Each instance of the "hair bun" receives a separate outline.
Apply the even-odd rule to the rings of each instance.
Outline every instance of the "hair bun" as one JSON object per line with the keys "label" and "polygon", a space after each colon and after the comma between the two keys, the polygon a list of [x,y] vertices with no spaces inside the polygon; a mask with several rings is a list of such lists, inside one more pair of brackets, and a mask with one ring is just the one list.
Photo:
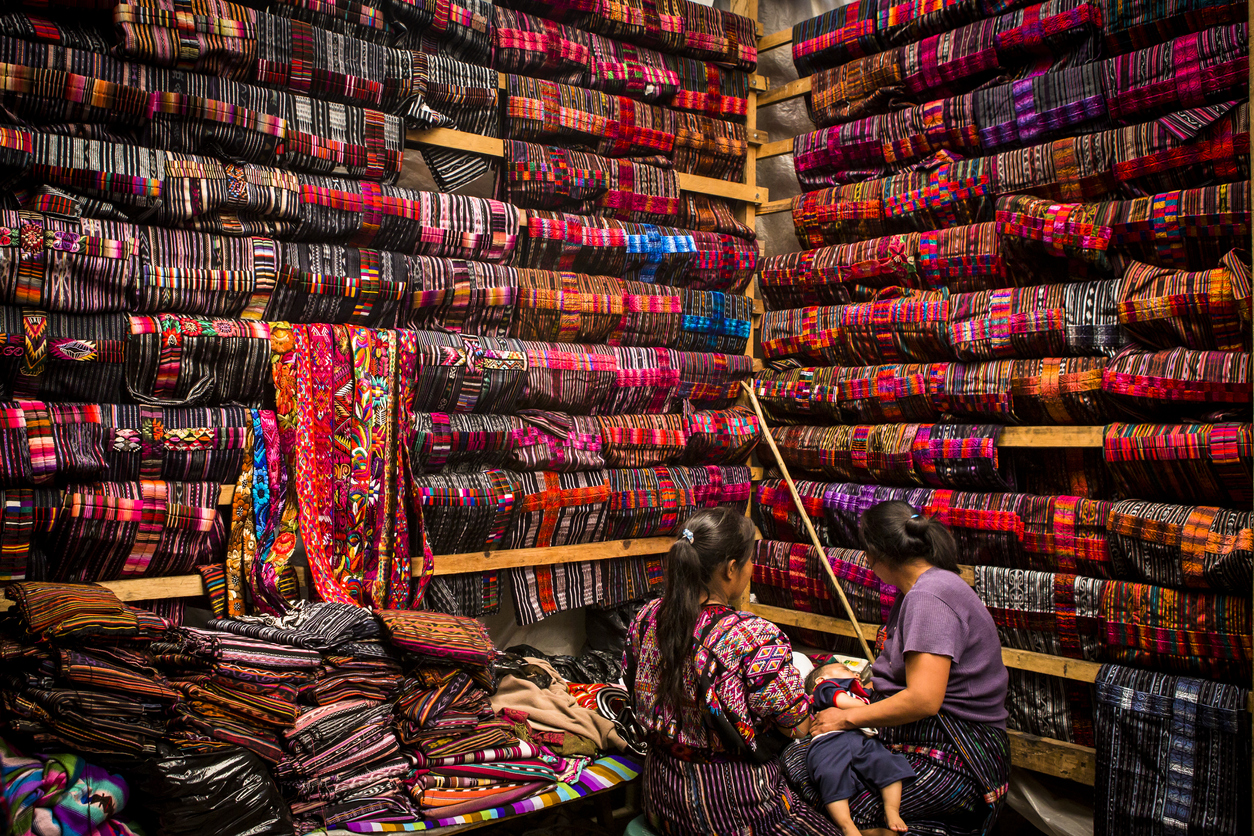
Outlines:
{"label": "hair bun", "polygon": [[911,536],[921,538],[925,536],[930,524],[930,518],[929,518],[916,513],[904,521],[903,527],[906,533]]}

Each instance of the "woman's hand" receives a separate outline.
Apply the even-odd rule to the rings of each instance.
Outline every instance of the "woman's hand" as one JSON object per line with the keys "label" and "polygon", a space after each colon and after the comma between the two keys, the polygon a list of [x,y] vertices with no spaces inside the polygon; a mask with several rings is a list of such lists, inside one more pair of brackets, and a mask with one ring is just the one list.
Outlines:
{"label": "woman's hand", "polygon": [[820,711],[815,715],[810,728],[811,735],[817,735],[823,733],[849,730],[858,727],[846,718],[848,710],[836,708],[829,708]]}

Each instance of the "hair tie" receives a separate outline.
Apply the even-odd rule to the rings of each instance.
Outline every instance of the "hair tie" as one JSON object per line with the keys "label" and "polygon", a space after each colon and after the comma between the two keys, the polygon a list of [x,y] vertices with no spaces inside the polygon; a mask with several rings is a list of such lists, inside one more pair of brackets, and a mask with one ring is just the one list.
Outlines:
{"label": "hair tie", "polygon": [[694,536],[691,530],[686,528],[682,530],[681,536],[685,539],[691,544],[694,542]]}
{"label": "hair tie", "polygon": [[921,516],[920,515],[916,513],[911,516],[911,519],[917,519]]}

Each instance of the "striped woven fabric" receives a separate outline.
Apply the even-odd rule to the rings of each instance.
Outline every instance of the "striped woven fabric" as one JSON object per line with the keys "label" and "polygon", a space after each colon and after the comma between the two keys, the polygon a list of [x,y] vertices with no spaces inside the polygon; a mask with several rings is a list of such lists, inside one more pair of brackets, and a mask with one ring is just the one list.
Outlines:
{"label": "striped woven fabric", "polygon": [[662,223],[679,213],[679,182],[673,171],[641,163],[610,159],[591,154],[518,142],[506,142],[503,175],[498,187],[502,197],[525,209],[563,209],[580,213],[648,223]]}
{"label": "striped woven fabric", "polygon": [[[1201,272],[1175,271],[1134,262],[1129,263],[1120,282],[1118,312],[1120,323],[1139,341],[1149,347],[1165,349],[1180,346],[1192,349],[1230,351],[1250,348],[1250,336],[1246,327],[1251,315],[1238,313],[1235,293],[1240,285],[1249,283],[1250,265],[1242,263],[1240,254],[1234,252],[1225,263],[1214,269]],[[1240,275],[1234,281],[1233,269]]]}
{"label": "striped woven fabric", "polygon": [[211,562],[225,543],[224,525],[217,508],[220,483],[182,483],[144,480],[140,482],[104,482],[85,485],[71,485],[66,488],[64,510],[48,535],[47,554],[58,556],[47,568],[49,579],[72,582],[185,574],[198,564]]}
{"label": "striped woven fabric", "polygon": [[129,318],[123,314],[103,314],[78,316],[5,306],[0,308],[0,319],[5,335],[3,374],[7,398],[36,398],[53,401],[116,403],[128,400],[124,361],[127,357],[127,341],[131,330]]}
{"label": "striped woven fabric", "polygon": [[1200,270],[1231,261],[1226,255],[1249,235],[1248,182],[1177,191],[1129,200],[1110,200],[1093,203],[1057,203],[1020,194],[997,199],[997,228],[1003,247],[1019,256],[1016,260],[1040,262],[1041,254],[1073,259],[1073,272],[1084,272],[1086,262],[1104,271],[1122,272],[1127,258],[1166,268]]}
{"label": "striped woven fabric", "polygon": [[660,466],[635,469],[613,469],[605,471],[610,493],[604,538],[610,540],[671,535],[677,524],[688,517],[696,507],[696,497],[688,468]]}
{"label": "striped woven fabric", "polygon": [[670,159],[674,157],[679,114],[627,98],[571,85],[510,74],[504,124],[505,136],[510,139],[542,144],[587,148],[604,157],[621,157]]}
{"label": "striped woven fabric", "polygon": [[696,248],[696,254],[683,285],[695,289],[717,290],[732,294],[742,293],[757,267],[759,253],[756,241],[744,238],[737,235],[712,232],[694,231],[692,235]]}
{"label": "striped woven fabric", "polygon": [[[63,492],[58,489],[11,488],[0,492],[0,555],[0,581],[16,581],[41,578],[47,562],[39,554],[37,542],[48,533],[64,509]],[[32,555],[32,546],[36,549]]]}
{"label": "striped woven fabric", "polygon": [[677,110],[691,111],[715,118],[742,121],[746,118],[748,110],[749,74],[742,69],[729,69],[713,63],[689,58],[663,55],[667,68],[677,76],[679,90],[669,98],[663,99],[663,103]]}
{"label": "striped woven fabric", "polygon": [[413,393],[413,409],[417,411],[508,413],[521,395],[526,384],[527,360],[517,342],[487,337],[471,337],[439,331],[418,331],[413,333],[417,354]]}
{"label": "striped woven fabric", "polygon": [[787,426],[776,431],[777,445],[786,464],[807,471],[823,473],[831,478],[894,485],[923,485],[972,489],[1014,490],[1016,473],[1010,463],[1000,459],[996,446],[1001,427],[985,425],[931,424],[880,424],[876,425],[842,425],[831,427]]}
{"label": "striped woven fabric", "polygon": [[983,199],[1029,191],[1052,200],[1080,201],[1102,197],[1116,191],[1151,193],[1190,186],[1200,180],[1221,182],[1245,179],[1249,152],[1243,133],[1248,122],[1248,107],[1243,103],[1233,107],[1221,106],[1185,111],[1157,121],[982,157],[956,160],[942,151],[927,172],[912,171],[840,187],[809,192],[793,199],[793,220],[801,245],[810,248],[926,228],[939,228],[976,222]]}
{"label": "striped woven fabric", "polygon": [[108,479],[112,481],[131,481],[141,479],[164,479],[173,481],[235,483],[246,458],[251,458],[254,452],[248,445],[248,436],[253,427],[253,417],[250,410],[235,406],[170,408],[127,405],[101,405],[98,416],[103,436],[103,455]]}
{"label": "striped woven fabric", "polygon": [[420,109],[424,78],[415,71],[417,53],[360,40],[305,23],[253,10],[240,5],[190,0],[182,14],[166,11],[161,0],[134,0],[114,6],[113,12],[118,54],[144,64],[178,69],[254,83],[330,101],[397,112],[403,107]]}
{"label": "striped woven fabric", "polygon": [[506,337],[518,291],[517,273],[513,268],[473,261],[412,256],[407,258],[408,280],[405,289],[407,296],[400,319],[411,327],[422,329],[444,329],[453,332],[495,337]]}
{"label": "striped woven fabric", "polygon": [[724,409],[733,405],[742,393],[741,381],[748,382],[752,376],[753,358],[743,354],[725,354],[690,352],[672,352],[675,367],[679,372],[678,390],[675,394],[677,401],[689,400],[696,409]]}
{"label": "striped woven fabric", "polygon": [[[500,127],[498,104],[498,75],[488,66],[475,66],[481,62],[466,63],[448,55],[426,55],[411,53],[428,62],[428,77],[425,89],[425,100],[419,115],[435,127],[443,127],[486,136],[500,136]],[[418,148],[440,191],[448,192],[466,185],[491,170],[493,164],[488,157],[420,143]],[[406,119],[410,126],[422,128],[417,117]],[[436,8],[457,8],[451,5],[438,4]],[[478,5],[487,5],[485,0],[473,0]]]}
{"label": "striped woven fabric", "polygon": [[[1097,755],[1095,789],[1105,801],[1096,806],[1094,831],[1099,836],[1144,836],[1170,828],[1185,830],[1203,828],[1220,836],[1237,836],[1249,828],[1244,781],[1248,774],[1249,750],[1243,742],[1249,727],[1248,688],[1105,664],[1097,673],[1094,721]],[[1179,767],[1168,773],[1143,767],[1157,762]]]}
{"label": "striped woven fabric", "polygon": [[833,569],[850,604],[859,619],[871,624],[884,624],[899,593],[897,588],[883,583],[868,568],[865,552],[851,549],[827,549],[821,558],[818,549],[808,545],[759,539],[754,545],[753,593],[761,604],[831,616],[845,617],[844,610],[833,594],[825,573],[818,561],[824,558]]}
{"label": "striped woven fabric", "polygon": [[1107,469],[1122,495],[1140,497],[1151,500],[1177,501],[1183,496],[1200,503],[1239,508],[1248,507],[1254,495],[1250,474],[1251,455],[1254,450],[1254,427],[1247,423],[1186,424],[1181,425],[1112,423],[1105,428],[1103,450]]}
{"label": "striped woven fabric", "polygon": [[[688,390],[698,385],[689,379],[689,387],[684,387],[684,368],[695,368],[694,377],[704,370],[714,370],[725,355],[694,355],[658,348],[615,346],[610,349],[616,365],[614,382],[597,413],[603,415],[670,412],[686,397],[697,397]],[[681,367],[681,357],[686,359],[688,365]]]}
{"label": "striped woven fabric", "polygon": [[976,19],[1012,7],[1014,3],[978,3],[973,0],[946,0],[940,3],[909,2],[893,6],[882,0],[861,0],[841,8],[795,24],[793,28],[793,60],[799,75],[804,77],[825,68],[841,65],[863,56],[880,52],[894,45],[913,42],[934,33],[957,27]]}
{"label": "striped woven fabric", "polygon": [[719,292],[683,289],[679,293],[682,311],[677,340],[672,344],[677,348],[690,351],[706,351],[732,354],[745,352],[748,347],[752,323],[752,301],[746,296]]}
{"label": "striped woven fabric", "polygon": [[[920,234],[910,233],[866,240],[852,244],[827,247],[768,257],[761,267],[759,284],[767,309],[776,310],[806,306],[847,304],[853,301],[870,301],[865,297],[884,287],[919,288],[920,250]],[[941,233],[927,233],[935,237]]]}
{"label": "striped woven fabric", "polygon": [[724,410],[690,411],[683,414],[684,428],[687,438],[683,462],[690,465],[736,465],[745,462],[758,443],[761,436],[759,422],[752,410],[746,407],[735,406]]}
{"label": "striped woven fabric", "polygon": [[472,619],[414,610],[379,610],[377,614],[388,634],[390,641],[398,647],[423,659],[449,665],[484,668],[492,662],[496,651],[484,625]]}
{"label": "striped woven fabric", "polygon": [[[1102,424],[1118,412],[1110,397],[1105,375],[1114,362],[1104,357],[1069,357],[1013,361],[1010,376],[1011,413],[1018,422],[1027,425],[1070,424],[1083,425]],[[972,414],[987,418],[996,416],[995,411],[978,407],[971,408]]]}
{"label": "striped woven fabric", "polygon": [[449,413],[432,413],[420,412],[415,415],[409,459],[415,473],[437,473],[447,466],[457,469],[480,467],[492,468],[509,466],[514,441],[525,424],[514,416]]}
{"label": "striped woven fabric", "polygon": [[1121,283],[1111,280],[986,291],[956,295],[949,300],[948,344],[955,360],[977,360],[1004,357],[1049,357],[1112,354],[1129,341],[1117,314]]}
{"label": "striped woven fabric", "polygon": [[601,539],[610,492],[604,470],[562,474],[547,472],[516,474],[520,487],[511,524],[502,542],[504,549],[541,548],[596,542]]}
{"label": "striped woven fabric", "polygon": [[772,359],[794,358],[832,365],[854,365],[951,359],[954,352],[950,335],[953,304],[943,293],[902,290],[900,296],[893,292],[874,302],[827,307],[814,307],[767,312],[762,319],[761,339],[765,356]]}
{"label": "striped woven fabric", "polygon": [[[269,293],[259,286],[249,306],[249,311],[268,321],[347,323],[376,327],[395,327],[400,308],[409,301],[411,294],[411,264],[419,258],[375,250],[351,248],[327,244],[287,244],[278,244],[278,268]],[[269,243],[268,239],[251,239],[251,241]]]}
{"label": "striped woven fabric", "polygon": [[1027,79],[980,89],[971,94],[973,119],[979,147],[987,152],[1024,146],[1068,135],[1084,134],[1112,128],[1108,107],[1112,94],[1103,77],[1104,61],[1067,67],[1065,60],[1062,67]]}
{"label": "striped woven fabric", "polygon": [[542,410],[521,410],[517,416],[522,426],[514,432],[509,452],[509,468],[514,470],[568,472],[600,470],[606,468],[602,454],[601,435],[596,418]]}
{"label": "striped woven fabric", "polygon": [[[677,171],[736,182],[742,182],[748,147],[746,126],[719,118],[688,112],[675,113],[674,166]],[[688,220],[684,225],[702,228]]]}
{"label": "striped woven fabric", "polygon": [[905,73],[902,51],[896,49],[872,55],[818,71],[811,76],[811,91],[807,97],[810,117],[818,127],[828,127],[843,122],[889,111],[908,103],[904,83]]}
{"label": "striped woven fabric", "polygon": [[[776,540],[793,543],[800,543],[808,540],[808,533],[796,511],[788,486],[780,479],[763,479],[753,484],[752,515],[765,540]],[[797,479],[795,485],[803,506],[810,517],[821,542],[829,546],[833,541],[829,535],[827,519],[824,513],[824,493],[831,487],[829,483]]]}
{"label": "striped woven fabric", "polygon": [[938,381],[943,380],[950,364],[890,364],[881,366],[833,366],[761,371],[754,376],[755,394],[772,415],[802,418],[826,418],[838,423],[854,424],[929,421],[938,419]]}
{"label": "striped woven fabric", "polygon": [[682,195],[679,222],[680,226],[696,231],[721,233],[737,236],[750,241],[756,241],[756,231],[740,221],[729,200],[708,195],[687,192]]}
{"label": "striped woven fabric", "polygon": [[1003,646],[1095,661],[1105,657],[1107,636],[1103,635],[1103,591],[1109,582],[1071,575],[976,565],[974,589],[996,622]]}
{"label": "striped woven fabric", "polygon": [[1201,31],[1211,27],[1248,20],[1245,7],[1227,0],[1172,0],[1148,5],[1127,0],[1103,0],[1106,54],[1116,55],[1160,44],[1183,33]]}
{"label": "striped woven fabric", "polygon": [[596,419],[601,432],[603,457],[608,468],[635,468],[678,463],[683,456],[688,442],[686,423],[683,415],[672,414],[668,415],[603,415]]}
{"label": "striped woven fabric", "polygon": [[55,481],[82,481],[102,478],[107,468],[104,448],[107,433],[102,426],[101,407],[89,405],[49,404],[39,401],[27,400],[0,403],[0,481],[6,486],[48,485]]}
{"label": "striped woven fabric", "polygon": [[131,397],[143,403],[174,406],[197,405],[214,402],[259,405],[265,391],[270,358],[270,327],[265,323],[249,320],[227,320],[177,315],[161,315],[153,317],[130,317],[130,337],[126,346],[126,385]]}
{"label": "striped woven fabric", "polygon": [[1181,348],[1155,352],[1129,347],[1111,359],[1102,373],[1102,389],[1124,412],[1143,420],[1160,420],[1171,417],[1200,418],[1218,413],[1249,415],[1251,398],[1249,368],[1250,354],[1246,351],[1197,351]]}
{"label": "striped woven fabric", "polygon": [[510,0],[502,5],[609,37],[671,53],[750,70],[757,64],[756,24],[745,17],[685,0],[593,0]]}
{"label": "striped woven fabric", "polygon": [[1093,728],[1093,688],[1091,684],[1024,670],[1008,669],[1007,712],[1007,728],[1026,733],[1090,747],[1095,743]]}
{"label": "striped woven fabric", "polygon": [[[145,67],[78,50],[0,37],[0,85],[4,90],[0,98],[14,114],[36,124],[80,123],[128,133],[138,145],[191,154],[210,147],[226,158],[326,174],[343,165],[351,176],[394,183],[401,170],[404,124],[400,116],[310,96],[271,90],[217,76]],[[437,125],[437,113],[426,122]]]}
{"label": "striped woven fabric", "polygon": [[1114,504],[1108,519],[1110,553],[1116,577],[1176,588],[1201,589],[1242,594],[1250,587],[1254,543],[1254,521],[1250,510],[1236,511],[1214,507],[1164,504],[1131,500]]}
{"label": "striped woven fabric", "polygon": [[521,339],[567,343],[607,343],[612,333],[621,327],[624,315],[624,296],[621,282],[608,277],[544,270],[523,269],[517,272],[518,290],[516,307],[511,325],[511,336]]}
{"label": "striped woven fabric", "polygon": [[125,611],[123,605],[112,590],[92,584],[86,585],[75,585],[41,582],[25,582],[6,586],[4,592],[7,599],[14,602],[23,626],[29,633],[37,635],[49,630],[69,618],[85,614],[93,614],[101,616],[119,615]]}

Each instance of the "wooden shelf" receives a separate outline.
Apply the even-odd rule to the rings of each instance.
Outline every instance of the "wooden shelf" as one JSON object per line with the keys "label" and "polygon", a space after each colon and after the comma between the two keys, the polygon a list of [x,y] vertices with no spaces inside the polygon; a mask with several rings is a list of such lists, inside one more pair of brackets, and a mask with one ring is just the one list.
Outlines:
{"label": "wooden shelf", "polygon": [[760,160],[793,153],[793,149],[794,145],[792,140],[780,140],[780,141],[765,143],[758,148],[758,159]]}
{"label": "wooden shelf", "polygon": [[1009,737],[1012,764],[1033,771],[1071,780],[1090,786],[1095,785],[1096,769],[1096,749],[1058,740],[1041,737],[1013,730],[1006,730]]}
{"label": "wooden shelf", "polygon": [[1103,448],[1104,426],[1008,426],[1002,432],[998,446],[1004,448],[1047,448],[1066,447]]}
{"label": "wooden shelf", "polygon": [[448,555],[436,555],[434,572],[436,576],[538,565],[560,564],[628,557],[666,554],[676,538],[667,536],[628,540],[610,541],[557,547],[486,551]]}
{"label": "wooden shelf", "polygon": [[757,211],[759,215],[768,214],[772,214],[792,211],[792,198],[770,201],[760,205]]}
{"label": "wooden shelf", "polygon": [[798,98],[809,94],[812,88],[811,77],[802,78],[791,81],[784,85],[770,90],[760,95],[758,105],[765,106]]}
{"label": "wooden shelf", "polygon": [[758,39],[758,51],[760,52],[785,46],[790,46],[792,43],[792,30],[788,29],[766,35]]}

